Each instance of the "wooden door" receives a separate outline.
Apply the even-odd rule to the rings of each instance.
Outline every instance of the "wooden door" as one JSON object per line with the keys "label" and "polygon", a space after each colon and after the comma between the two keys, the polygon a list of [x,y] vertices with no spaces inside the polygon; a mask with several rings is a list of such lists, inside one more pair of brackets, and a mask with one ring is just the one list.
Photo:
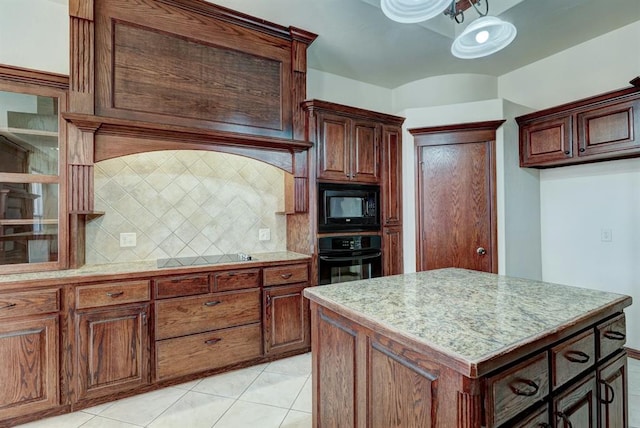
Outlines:
{"label": "wooden door", "polygon": [[306,284],[289,285],[265,288],[263,305],[264,311],[264,342],[265,354],[272,355],[277,353],[306,348],[310,345],[309,308],[309,303],[302,294]]}
{"label": "wooden door", "polygon": [[353,130],[353,138],[351,142],[351,168],[350,179],[357,182],[376,183],[380,181],[380,170],[379,160],[380,158],[379,143],[381,131],[379,125],[374,122],[360,121],[354,121]]}
{"label": "wooden door", "polygon": [[403,259],[402,236],[402,226],[394,226],[392,227],[384,227],[382,237],[383,244],[382,248],[383,252],[383,276],[394,275],[403,273]]}
{"label": "wooden door", "polygon": [[417,148],[416,225],[417,253],[416,267],[418,271],[450,267],[456,267],[497,273],[497,245],[495,167],[495,130],[503,121],[409,130],[414,135]]}
{"label": "wooden door", "polygon": [[622,353],[621,355],[598,370],[600,428],[620,428],[628,426],[628,405],[627,362],[626,353]]}
{"label": "wooden door", "polygon": [[318,115],[319,143],[317,146],[318,154],[318,178],[322,179],[346,181],[350,179],[351,172],[350,163],[350,158],[351,120],[342,116],[327,114]]}
{"label": "wooden door", "polygon": [[100,397],[131,389],[149,383],[150,349],[148,319],[149,303],[105,308],[80,312],[76,317],[78,337],[76,360],[78,369],[77,396],[78,400]]}
{"label": "wooden door", "polygon": [[383,131],[382,156],[382,217],[383,226],[396,226],[402,224],[402,154],[401,131],[400,127],[385,127]]}
{"label": "wooden door", "polygon": [[44,317],[17,321],[3,319],[0,330],[0,420],[33,413],[53,408],[59,404],[58,329],[58,314]]}
{"label": "wooden door", "polygon": [[597,402],[596,398],[597,390],[595,372],[583,378],[583,380],[553,400],[553,416],[555,420],[555,426],[559,428],[567,428],[571,427],[578,428],[595,428],[598,426],[597,421]]}

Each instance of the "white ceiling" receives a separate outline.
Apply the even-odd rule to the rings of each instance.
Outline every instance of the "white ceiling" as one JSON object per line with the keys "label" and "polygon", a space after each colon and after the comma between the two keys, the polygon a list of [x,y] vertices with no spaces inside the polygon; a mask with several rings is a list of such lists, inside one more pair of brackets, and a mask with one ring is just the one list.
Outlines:
{"label": "white ceiling", "polygon": [[[472,9],[467,10],[464,24],[455,24],[450,18],[443,15],[421,24],[400,24],[387,19],[379,8],[379,0],[209,0],[214,3],[285,26],[293,26],[317,33],[318,37],[308,50],[308,67],[388,88],[431,76],[462,73],[477,73],[498,76],[633,22],[640,20],[640,0],[489,0],[489,13],[514,24],[519,32],[515,41],[504,50],[485,58],[461,60],[451,56],[450,46],[454,36],[479,15]],[[640,56],[640,49],[628,55]],[[568,73],[579,73],[579,70],[567,70]]]}

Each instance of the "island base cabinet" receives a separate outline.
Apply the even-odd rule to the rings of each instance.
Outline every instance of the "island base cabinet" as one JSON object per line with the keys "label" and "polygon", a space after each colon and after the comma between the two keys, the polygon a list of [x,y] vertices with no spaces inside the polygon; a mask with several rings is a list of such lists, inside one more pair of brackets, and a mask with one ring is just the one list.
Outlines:
{"label": "island base cabinet", "polygon": [[59,328],[58,315],[54,315],[45,317],[19,321],[4,321],[0,326],[0,420],[27,415],[52,408],[59,404],[58,357],[58,332]]}
{"label": "island base cabinet", "polygon": [[593,428],[597,428],[597,394],[596,377],[595,373],[591,373],[566,391],[558,396],[553,401],[553,415],[556,427]]}
{"label": "island base cabinet", "polygon": [[149,383],[149,350],[150,346],[148,326],[149,303],[130,306],[92,310],[77,313],[76,317],[78,337],[78,348],[76,358],[78,370],[77,394],[76,399],[78,401],[101,397],[132,389]]}
{"label": "island base cabinet", "polygon": [[627,362],[626,353],[624,352],[617,357],[602,367],[598,372],[598,376],[600,419],[600,428],[626,428],[628,425],[628,405]]}

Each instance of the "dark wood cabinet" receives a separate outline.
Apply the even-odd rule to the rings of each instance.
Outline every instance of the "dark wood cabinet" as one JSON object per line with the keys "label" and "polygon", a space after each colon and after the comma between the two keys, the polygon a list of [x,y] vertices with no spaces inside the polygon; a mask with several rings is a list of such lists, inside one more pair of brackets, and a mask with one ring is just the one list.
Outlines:
{"label": "dark wood cabinet", "polygon": [[379,158],[380,128],[376,123],[353,119],[347,116],[324,113],[318,116],[319,143],[317,147],[318,170],[317,175],[319,179],[338,181],[350,181],[370,183],[376,183],[380,181]]}
{"label": "dark wood cabinet", "polygon": [[59,322],[57,313],[28,319],[12,320],[3,319],[0,325],[0,409],[0,420],[28,415],[54,408],[60,404],[59,385],[59,344],[58,340],[59,330]]}
{"label": "dark wood cabinet", "polygon": [[620,355],[603,366],[598,371],[598,386],[599,390],[598,403],[599,401],[600,428],[616,428],[628,426],[628,404],[627,361],[625,353],[621,353]]}
{"label": "dark wood cabinet", "polygon": [[266,355],[273,355],[290,351],[310,349],[310,326],[309,303],[303,295],[303,290],[309,286],[309,267],[306,263],[287,266],[268,267],[263,270],[263,320],[264,350]]}
{"label": "dark wood cabinet", "polygon": [[637,133],[640,128],[640,87],[636,86],[592,97],[515,118],[520,128],[520,166],[542,168],[630,157],[640,156],[640,138]]}
{"label": "dark wood cabinet", "polygon": [[553,416],[556,427],[594,428],[598,428],[597,417],[597,396],[596,377],[595,373],[592,373],[554,399],[552,404],[553,408]]}
{"label": "dark wood cabinet", "polygon": [[75,361],[77,369],[76,401],[108,396],[133,389],[150,383],[150,344],[148,320],[150,307],[149,303],[137,303],[139,304],[110,307],[80,311],[76,315],[77,348]]}
{"label": "dark wood cabinet", "polygon": [[403,273],[403,253],[402,226],[394,226],[392,227],[384,227],[382,233],[383,273],[384,276],[400,274]]}
{"label": "dark wood cabinet", "polygon": [[265,288],[263,294],[264,345],[265,355],[271,355],[310,347],[309,318],[309,301],[303,297],[303,291],[309,284],[298,284],[294,285],[278,286]]}
{"label": "dark wood cabinet", "polygon": [[382,226],[396,226],[402,224],[402,136],[400,127],[392,126],[387,126],[383,127],[382,159]]}

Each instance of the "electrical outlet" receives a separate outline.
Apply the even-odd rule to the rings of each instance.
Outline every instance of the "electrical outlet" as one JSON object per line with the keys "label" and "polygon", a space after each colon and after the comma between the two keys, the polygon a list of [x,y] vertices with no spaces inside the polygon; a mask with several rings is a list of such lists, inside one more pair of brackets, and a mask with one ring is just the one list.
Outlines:
{"label": "electrical outlet", "polygon": [[136,233],[120,233],[120,247],[135,247],[136,245]]}
{"label": "electrical outlet", "polygon": [[259,240],[262,241],[268,241],[271,239],[270,236],[270,230],[269,228],[265,228],[263,229],[259,229]]}
{"label": "electrical outlet", "polygon": [[612,242],[612,230],[610,229],[601,229],[601,241],[604,242]]}

